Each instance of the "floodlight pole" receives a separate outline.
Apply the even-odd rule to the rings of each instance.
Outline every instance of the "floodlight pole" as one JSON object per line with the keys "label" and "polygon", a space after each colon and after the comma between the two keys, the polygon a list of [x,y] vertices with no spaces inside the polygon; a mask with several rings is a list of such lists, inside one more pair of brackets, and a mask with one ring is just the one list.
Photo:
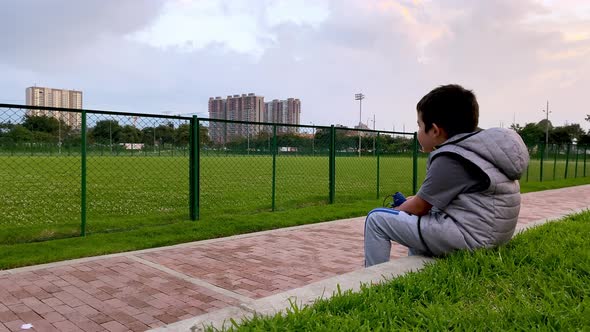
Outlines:
{"label": "floodlight pole", "polygon": [[549,111],[549,104],[547,100],[546,109],[541,111],[545,113],[546,113],[546,122],[545,139],[545,149],[547,149],[548,143],[548,133],[549,125],[548,116],[551,111]]}
{"label": "floodlight pole", "polygon": [[361,157],[361,130],[360,132],[362,121],[362,101],[365,97],[365,95],[361,93],[357,93],[356,95],[355,93],[355,100],[358,100],[359,102],[359,129],[358,134],[359,134],[358,153],[359,157]]}
{"label": "floodlight pole", "polygon": [[110,152],[112,156],[112,124],[113,120],[111,119],[109,122],[109,140]]}
{"label": "floodlight pole", "polygon": [[58,114],[58,145],[59,155],[61,155],[61,144],[62,146],[61,139],[61,111],[60,111],[56,114]]}
{"label": "floodlight pole", "polygon": [[312,138],[312,156],[315,156],[315,128],[313,122],[310,122],[310,123],[312,126],[313,131]]}

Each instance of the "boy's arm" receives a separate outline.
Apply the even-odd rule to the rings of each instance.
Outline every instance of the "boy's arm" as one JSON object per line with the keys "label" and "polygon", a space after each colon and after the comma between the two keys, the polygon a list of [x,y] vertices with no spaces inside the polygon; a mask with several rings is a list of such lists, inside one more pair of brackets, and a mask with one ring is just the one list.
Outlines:
{"label": "boy's arm", "polygon": [[413,215],[422,216],[428,213],[432,207],[432,205],[418,196],[417,195],[408,198],[404,203],[394,209],[406,212]]}

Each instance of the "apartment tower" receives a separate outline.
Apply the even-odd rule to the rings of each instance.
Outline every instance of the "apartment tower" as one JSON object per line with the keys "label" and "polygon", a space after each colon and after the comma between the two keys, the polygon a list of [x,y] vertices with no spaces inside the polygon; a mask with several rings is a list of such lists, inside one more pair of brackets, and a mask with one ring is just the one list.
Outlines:
{"label": "apartment tower", "polygon": [[[299,99],[293,98],[289,98],[285,100],[280,100],[276,99],[269,102],[265,103],[265,121],[268,122],[299,125],[300,123],[301,103]],[[297,127],[279,127],[277,131],[280,133],[297,133]]]}
{"label": "apartment tower", "polygon": [[[26,88],[26,104],[32,106],[42,106],[71,109],[82,109],[82,91],[57,89],[42,87],[37,87],[35,86]],[[27,115],[34,116],[47,116],[54,117],[62,121],[73,129],[81,129],[81,113],[77,112],[64,112],[58,111],[36,110],[28,110]]]}
{"label": "apartment tower", "polygon": [[[264,96],[258,96],[254,93],[230,95],[224,100],[221,97],[209,98],[209,119],[220,119],[236,121],[262,122],[264,118]],[[221,144],[231,140],[237,137],[245,137],[258,134],[260,127],[245,124],[221,123],[212,121],[210,125],[210,136],[212,141],[216,143]]]}

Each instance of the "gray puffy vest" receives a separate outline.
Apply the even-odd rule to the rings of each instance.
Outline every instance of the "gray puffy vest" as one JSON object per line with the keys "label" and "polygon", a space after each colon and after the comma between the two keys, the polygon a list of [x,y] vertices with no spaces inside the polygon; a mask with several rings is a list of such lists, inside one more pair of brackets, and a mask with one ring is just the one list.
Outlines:
{"label": "gray puffy vest", "polygon": [[489,185],[484,191],[459,194],[444,210],[432,209],[430,214],[422,217],[420,228],[424,242],[434,255],[442,255],[458,249],[473,249],[483,247],[490,247],[505,243],[510,240],[514,232],[520,209],[520,188],[518,180],[526,169],[529,161],[528,150],[519,135],[512,130],[500,128],[492,128],[472,133],[455,135],[430,154],[427,168],[437,156],[444,154],[454,154],[464,161],[474,164],[488,177]]}

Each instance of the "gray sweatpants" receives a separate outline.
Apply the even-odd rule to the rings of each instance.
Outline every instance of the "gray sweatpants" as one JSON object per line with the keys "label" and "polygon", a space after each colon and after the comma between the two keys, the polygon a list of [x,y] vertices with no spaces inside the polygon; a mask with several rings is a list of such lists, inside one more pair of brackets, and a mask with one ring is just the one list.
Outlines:
{"label": "gray sweatpants", "polygon": [[390,241],[394,241],[409,248],[409,255],[425,255],[427,251],[422,242],[418,230],[418,217],[404,212],[386,208],[378,208],[369,212],[366,218],[364,243],[365,253],[365,267],[367,267],[389,261],[390,257],[391,243]]}

